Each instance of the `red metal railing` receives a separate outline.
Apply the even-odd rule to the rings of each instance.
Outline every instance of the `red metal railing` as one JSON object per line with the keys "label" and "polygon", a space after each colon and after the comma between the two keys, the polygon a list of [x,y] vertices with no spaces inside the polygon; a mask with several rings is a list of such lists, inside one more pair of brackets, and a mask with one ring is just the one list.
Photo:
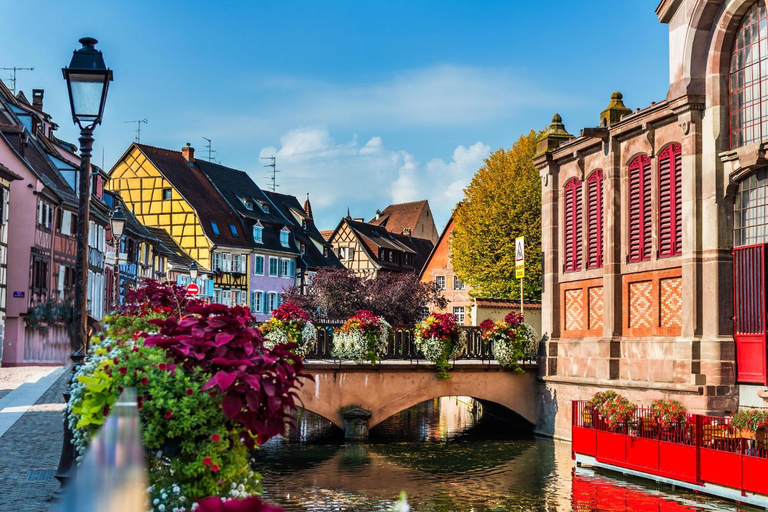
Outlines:
{"label": "red metal railing", "polygon": [[768,495],[768,481],[763,477],[768,471],[768,441],[764,432],[755,434],[743,431],[732,426],[729,418],[701,415],[687,414],[684,421],[663,429],[655,420],[649,408],[638,408],[629,421],[619,425],[610,425],[599,417],[589,401],[574,401],[572,408],[572,455],[580,454],[592,456],[599,462],[664,477],[702,485],[712,484],[739,489],[743,495],[747,492]]}

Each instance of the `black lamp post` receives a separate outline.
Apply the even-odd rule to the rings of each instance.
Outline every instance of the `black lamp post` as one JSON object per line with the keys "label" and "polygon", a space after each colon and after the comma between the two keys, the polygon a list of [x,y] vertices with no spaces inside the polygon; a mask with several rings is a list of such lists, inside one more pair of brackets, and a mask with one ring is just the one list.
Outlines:
{"label": "black lamp post", "polygon": [[117,205],[113,213],[110,221],[112,230],[112,240],[115,247],[115,261],[116,271],[115,276],[116,280],[115,293],[114,299],[116,308],[120,303],[120,278],[119,259],[121,239],[127,219],[121,207]]}
{"label": "black lamp post", "polygon": [[[91,195],[91,156],[93,144],[93,131],[96,125],[101,124],[109,83],[113,79],[112,71],[106,68],[101,51],[95,49],[96,39],[86,37],[79,40],[83,47],[74,51],[69,67],[61,69],[67,85],[74,122],[80,127],[80,162],[78,188],[77,193],[79,197],[76,230],[77,251],[74,278],[74,313],[71,343],[73,363],[69,383],[63,397],[68,402],[70,396],[72,377],[83,360],[87,351],[87,289],[89,210]],[[75,454],[67,415],[64,420],[64,437],[61,457],[56,476],[63,485],[73,472]]]}

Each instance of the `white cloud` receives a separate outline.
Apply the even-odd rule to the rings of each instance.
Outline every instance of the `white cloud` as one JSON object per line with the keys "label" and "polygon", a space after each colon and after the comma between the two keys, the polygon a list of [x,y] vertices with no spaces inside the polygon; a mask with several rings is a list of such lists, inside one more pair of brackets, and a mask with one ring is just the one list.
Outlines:
{"label": "white cloud", "polygon": [[[463,197],[463,190],[490,151],[490,147],[480,142],[467,147],[460,145],[454,150],[449,162],[436,157],[423,166],[408,150],[387,148],[377,135],[361,145],[354,134],[347,142],[337,143],[325,127],[307,127],[292,130],[281,136],[279,147],[264,147],[260,152],[260,157],[275,156],[281,172],[278,176],[279,191],[303,198],[306,192],[310,192],[316,220],[321,229],[332,229],[349,208],[353,217],[371,218],[377,209],[382,209],[389,204],[424,199],[429,200],[437,222],[444,225],[454,205]],[[252,176],[259,183],[264,184],[263,176]]]}

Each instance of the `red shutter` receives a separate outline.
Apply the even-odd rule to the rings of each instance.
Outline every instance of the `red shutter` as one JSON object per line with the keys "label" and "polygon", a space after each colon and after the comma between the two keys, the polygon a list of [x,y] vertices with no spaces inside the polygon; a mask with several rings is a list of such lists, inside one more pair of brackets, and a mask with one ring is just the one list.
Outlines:
{"label": "red shutter", "polygon": [[652,243],[651,237],[652,229],[652,219],[651,170],[650,158],[644,155],[634,158],[629,167],[629,250],[628,261],[632,262],[650,260]]}
{"label": "red shutter", "polygon": [[590,176],[587,181],[588,201],[588,233],[587,237],[588,247],[588,252],[587,268],[590,269],[603,267],[603,170],[596,170]]}
{"label": "red shutter", "polygon": [[577,271],[581,269],[581,244],[582,208],[581,186],[582,182],[576,178],[569,180],[564,189],[564,222],[563,227],[564,245],[563,272],[569,272]]}
{"label": "red shutter", "polygon": [[659,156],[659,257],[667,257],[681,254],[682,228],[681,201],[681,147],[678,143],[667,147]]}

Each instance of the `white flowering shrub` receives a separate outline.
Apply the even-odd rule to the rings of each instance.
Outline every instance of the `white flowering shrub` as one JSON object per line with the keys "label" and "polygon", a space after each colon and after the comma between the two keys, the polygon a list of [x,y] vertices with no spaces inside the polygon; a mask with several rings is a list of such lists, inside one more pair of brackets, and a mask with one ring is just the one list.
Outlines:
{"label": "white flowering shrub", "polygon": [[338,329],[334,330],[333,344],[331,352],[332,357],[339,359],[361,362],[366,360],[374,364],[386,353],[387,346],[391,331],[391,326],[381,317],[373,314],[369,311],[359,311]]}

